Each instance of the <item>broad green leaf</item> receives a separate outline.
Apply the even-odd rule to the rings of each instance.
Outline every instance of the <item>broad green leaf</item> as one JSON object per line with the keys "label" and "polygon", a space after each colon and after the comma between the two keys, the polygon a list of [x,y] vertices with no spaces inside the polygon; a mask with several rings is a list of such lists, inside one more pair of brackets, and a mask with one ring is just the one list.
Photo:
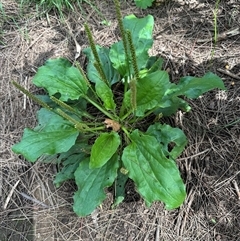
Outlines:
{"label": "broad green leaf", "polygon": [[97,81],[95,85],[96,92],[97,94],[103,102],[104,106],[107,110],[111,110],[114,111],[116,107],[116,105],[113,98],[113,94],[111,89],[109,88],[107,84],[102,81]]}
{"label": "broad green leaf", "polygon": [[125,93],[124,92],[123,103],[124,109],[130,110],[132,108],[131,103],[131,94],[130,90],[128,91]]}
{"label": "broad green leaf", "polygon": [[[152,15],[149,15],[143,18],[137,18],[134,14],[126,16],[123,20],[123,25],[125,30],[130,30],[134,45],[138,63],[138,67],[141,68],[146,65],[146,64],[149,59],[148,53],[146,56],[146,54],[150,48],[151,48],[153,43],[153,39],[152,35],[154,24],[154,20]],[[147,58],[147,59],[142,60],[138,58],[140,58],[140,56]]]}
{"label": "broad green leaf", "polygon": [[163,63],[163,59],[161,58],[159,58],[155,56],[151,56],[151,58],[150,56],[146,65],[146,68],[140,70],[139,73],[140,78],[142,78],[146,76],[146,75],[156,71],[159,70],[163,69],[162,68]]}
{"label": "broad green leaf", "polygon": [[174,96],[173,97],[171,96],[166,95],[166,97],[165,95],[160,103],[159,101],[159,105],[160,107],[155,111],[153,112],[156,114],[160,114],[160,113],[164,116],[170,116],[178,111],[178,109],[180,109],[185,112],[189,112],[191,109],[191,108],[188,103],[184,100],[178,97]]}
{"label": "broad green leaf", "polygon": [[[164,153],[166,155],[170,155],[174,159],[175,159],[181,154],[187,143],[187,139],[183,131],[178,128],[174,128],[166,124],[155,123],[154,125],[149,126],[149,127],[146,133],[147,134],[155,137],[158,141],[163,147]],[[170,144],[174,144],[171,151],[168,150],[168,145]]]}
{"label": "broad green leaf", "polygon": [[[153,16],[149,15],[143,18],[138,18],[134,15],[128,15],[123,20],[124,29],[130,31],[134,45],[138,67],[140,71],[140,69],[145,67],[147,63],[149,58],[148,51],[151,47],[153,43],[152,34],[154,22]],[[119,41],[111,46],[109,56],[114,67],[123,76],[129,76],[134,73],[132,66],[131,61],[127,62],[123,45],[123,41]],[[130,57],[130,52],[128,48],[128,54]],[[129,68],[131,69],[129,74]]]}
{"label": "broad green leaf", "polygon": [[200,96],[202,94],[206,92],[215,88],[217,88],[225,90],[225,89],[224,85],[222,81],[219,77],[212,73],[207,73],[207,74],[200,78],[190,76],[181,78],[179,84],[175,84],[171,83],[171,86],[167,89],[163,98],[159,103],[159,107],[154,113],[158,114],[161,113],[165,116],[169,116],[174,113],[179,109],[183,110],[183,111],[187,112],[191,110],[191,108],[187,102],[178,96],[182,96],[184,95],[189,98],[196,98]]}
{"label": "broad green leaf", "polygon": [[171,159],[167,159],[164,154],[159,143],[155,137],[139,133],[139,131],[135,129],[130,136],[131,142],[124,150],[123,153],[122,160],[126,169],[129,171],[128,175],[135,183],[138,191],[143,197],[147,204],[150,205],[154,201],[160,200],[164,202],[166,206],[166,209],[173,209],[179,207],[183,202],[186,196],[185,187],[182,180],[177,166],[175,162]]}
{"label": "broad green leaf", "polygon": [[81,160],[82,161],[86,156],[82,153],[78,154],[75,154],[70,156],[63,162],[63,166],[60,171],[60,172],[57,173],[54,180],[54,185],[55,183],[56,187],[60,187],[62,183],[68,180],[74,179],[74,173],[78,167]]}
{"label": "broad green leaf", "polygon": [[[120,80],[120,77],[116,70],[113,67],[109,57],[109,51],[111,51],[107,48],[96,45],[96,47],[100,60],[103,70],[108,81],[110,85],[112,85]],[[94,82],[95,83],[101,81],[103,81],[102,80],[99,74],[94,65],[95,61],[91,48],[85,48],[83,52],[85,53],[88,58],[89,61],[87,67],[87,75],[90,81]]]}
{"label": "broad green leaf", "polygon": [[116,132],[112,131],[111,133],[102,133],[96,140],[92,147],[90,161],[90,168],[98,168],[102,167],[105,163],[109,161],[109,160],[116,152],[120,144],[120,137]]}
{"label": "broad green leaf", "polygon": [[118,72],[121,76],[130,76],[133,71],[130,60],[129,60],[127,65],[126,60],[127,62],[126,58],[122,41],[120,41],[112,45],[110,51],[109,56],[113,66]]}
{"label": "broad green leaf", "polygon": [[61,95],[59,99],[63,101],[67,101],[69,99],[74,100],[79,99],[79,97],[87,95],[88,86],[86,82],[78,69],[73,66],[67,59],[59,58],[57,59],[53,59],[46,62],[44,66],[40,67],[37,72],[37,73],[33,79],[33,82],[36,86],[45,88],[48,92],[50,96],[59,93]]}
{"label": "broad green leaf", "polygon": [[88,158],[81,162],[75,173],[75,180],[78,187],[78,191],[74,194],[74,203],[73,208],[75,213],[80,216],[85,216],[92,213],[97,206],[101,204],[106,197],[104,190],[104,188],[108,187],[112,185],[117,175],[117,170],[119,166],[118,157],[116,153],[106,164],[99,168],[91,169],[89,167],[89,158]]}
{"label": "broad green leaf", "polygon": [[84,153],[84,154],[89,156],[90,155],[91,147],[88,143],[89,139],[89,137],[84,139],[84,134],[78,136],[78,142],[77,142],[66,152],[61,153],[58,158],[58,164],[66,160],[71,156],[76,154],[80,154]]}
{"label": "broad green leaf", "polygon": [[77,143],[66,152],[60,154],[60,155],[57,159],[59,166],[63,165],[63,167],[61,167],[54,180],[54,185],[55,183],[56,187],[60,187],[62,183],[68,180],[74,179],[74,173],[78,167],[80,162],[86,158],[90,152],[90,146],[87,145],[89,144],[84,143],[83,144],[81,139],[81,143]]}
{"label": "broad green leaf", "polygon": [[179,83],[175,86],[175,91],[173,88],[174,94],[174,96],[184,95],[189,98],[197,98],[204,93],[213,89],[218,88],[224,90],[226,90],[222,80],[216,75],[210,72],[199,78],[197,77],[193,77],[189,76],[181,78]]}
{"label": "broad green leaf", "polygon": [[118,206],[124,199],[125,197],[125,185],[128,179],[128,175],[124,174],[120,171],[118,171],[118,173],[117,177],[115,181],[115,198],[113,206],[114,207]]}
{"label": "broad green leaf", "polygon": [[58,154],[51,155],[43,154],[38,160],[39,162],[47,164],[51,163],[52,164],[57,164],[58,159],[57,161]]}
{"label": "broad green leaf", "polygon": [[52,155],[54,154],[68,151],[74,144],[76,140],[79,133],[68,121],[64,119],[60,116],[46,109],[42,108],[37,114],[39,125],[33,130],[26,128],[24,132],[22,140],[17,144],[15,144],[12,148],[13,151],[18,154],[22,154],[26,159],[32,162],[37,160],[41,155],[45,154]]}
{"label": "broad green leaf", "polygon": [[148,7],[151,7],[153,3],[154,0],[135,0],[136,6],[140,8],[145,9]]}
{"label": "broad green leaf", "polygon": [[161,100],[169,86],[170,85],[168,73],[165,71],[159,71],[161,70],[154,72],[149,74],[144,77],[139,79],[137,82],[137,106],[136,115],[139,116],[143,116],[145,112],[145,111],[150,110],[158,106]]}
{"label": "broad green leaf", "polygon": [[152,56],[150,57],[149,57],[146,67],[150,72],[154,72],[158,70],[161,70],[163,65],[163,60],[164,62],[163,58],[160,58],[156,56]]}

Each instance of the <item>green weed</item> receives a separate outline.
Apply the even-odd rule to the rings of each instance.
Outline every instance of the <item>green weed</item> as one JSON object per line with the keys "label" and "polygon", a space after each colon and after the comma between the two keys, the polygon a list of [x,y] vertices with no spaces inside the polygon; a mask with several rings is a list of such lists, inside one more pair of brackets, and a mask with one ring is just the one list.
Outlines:
{"label": "green weed", "polygon": [[183,131],[178,128],[162,123],[161,118],[175,113],[180,109],[188,113],[191,109],[184,97],[192,99],[197,98],[204,93],[215,88],[225,89],[223,82],[219,77],[212,73],[207,73],[202,77],[198,78],[189,76],[181,78],[177,84],[171,83],[168,73],[162,70],[163,59],[153,56],[149,56],[148,52],[154,43],[152,35],[154,23],[153,17],[149,15],[143,18],[138,18],[134,15],[129,15],[122,19],[119,2],[115,0],[118,23],[122,40],[112,44],[109,48],[96,45],[89,27],[85,23],[85,30],[89,40],[90,47],[84,50],[88,60],[86,73],[77,62],[71,64],[67,59],[61,58],[48,60],[45,65],[39,68],[33,80],[34,85],[45,89],[49,95],[41,96],[34,96],[14,81],[15,86],[43,107],[37,112],[38,125],[33,129],[26,128],[21,141],[13,146],[12,150],[16,153],[21,154],[30,162],[34,162],[42,156],[46,159],[55,159],[59,170],[54,182],[58,188],[66,180],[73,179],[78,188],[74,195],[74,211],[80,216],[85,216],[91,213],[106,197],[104,188],[114,185],[115,189],[115,206],[124,199],[124,185],[129,177],[135,182],[137,190],[149,206],[155,201],[163,201],[167,210],[179,207],[183,202],[186,196],[186,190],[175,160],[180,156],[187,143],[187,139]]}
{"label": "green weed", "polygon": [[105,19],[104,16],[98,9],[94,3],[94,1],[88,0],[73,0],[75,1],[67,0],[33,0],[35,1],[27,0],[21,0],[20,5],[22,10],[27,6],[29,6],[35,4],[37,12],[41,15],[43,14],[47,14],[51,11],[56,11],[59,16],[63,19],[64,19],[64,13],[74,12],[79,10],[76,8],[79,8],[81,12],[85,15],[86,15],[83,6],[82,8],[83,3],[88,4],[98,15],[102,17],[102,19]]}

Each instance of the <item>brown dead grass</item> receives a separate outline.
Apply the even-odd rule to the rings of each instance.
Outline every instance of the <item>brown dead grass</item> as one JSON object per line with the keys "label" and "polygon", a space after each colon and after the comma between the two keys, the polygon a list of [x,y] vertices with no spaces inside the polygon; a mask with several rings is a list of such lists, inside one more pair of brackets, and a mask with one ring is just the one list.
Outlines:
{"label": "brown dead grass", "polygon": [[[183,75],[202,75],[209,69],[222,77],[228,90],[224,92],[220,91],[213,91],[191,102],[193,112],[186,114],[179,112],[172,121],[186,132],[190,142],[178,163],[188,191],[188,196],[184,204],[178,210],[166,211],[161,203],[155,203],[149,210],[134,192],[130,185],[128,189],[129,202],[122,203],[117,209],[111,210],[112,195],[108,192],[108,197],[102,206],[88,218],[79,218],[71,211],[72,197],[75,187],[72,183],[66,183],[57,190],[52,184],[55,171],[54,166],[40,163],[30,164],[20,157],[12,154],[11,145],[20,140],[24,127],[33,127],[36,121],[35,114],[39,108],[11,85],[12,79],[34,92],[38,91],[30,82],[37,68],[49,58],[64,56],[72,60],[74,56],[75,46],[66,24],[60,22],[54,14],[49,14],[49,22],[45,17],[37,18],[33,9],[29,9],[23,16],[19,18],[19,8],[13,0],[3,0],[3,6],[7,17],[0,19],[2,30],[0,34],[0,74],[1,78],[0,95],[1,130],[0,145],[0,202],[1,206],[0,241],[31,240],[124,240],[180,240],[240,240],[240,204],[232,181],[235,180],[240,186],[240,140],[239,122],[232,123],[240,118],[240,81],[217,71],[218,68],[224,69],[227,63],[230,67],[229,71],[240,77],[240,35],[218,42],[212,58],[213,44],[209,39],[213,34],[213,20],[214,1],[169,1],[158,8],[141,11],[128,2],[122,3],[123,15],[134,13],[138,16],[144,16],[148,13],[153,14],[155,21],[153,53],[165,57],[165,69],[169,69],[172,80],[176,81]],[[97,4],[99,8],[112,23],[111,27],[102,26],[100,17],[95,14],[87,5],[86,12],[97,43],[107,46],[118,38],[112,1],[102,1]],[[228,1],[220,2],[218,17],[219,33],[239,24],[238,16],[233,18],[233,11],[240,11],[237,1]],[[86,38],[81,31],[81,25],[84,21],[80,13],[73,13],[65,18],[81,47],[87,46]],[[84,63],[84,57],[80,57],[80,62]],[[198,42],[198,39],[207,40]]]}

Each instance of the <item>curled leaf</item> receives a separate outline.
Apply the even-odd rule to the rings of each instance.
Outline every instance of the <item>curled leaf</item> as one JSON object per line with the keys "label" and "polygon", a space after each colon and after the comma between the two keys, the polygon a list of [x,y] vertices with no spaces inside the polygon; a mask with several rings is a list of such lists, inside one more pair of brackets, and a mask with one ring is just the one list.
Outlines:
{"label": "curled leaf", "polygon": [[120,130],[121,126],[118,122],[110,119],[105,119],[104,124],[106,124],[106,128],[112,128],[112,130],[118,132]]}

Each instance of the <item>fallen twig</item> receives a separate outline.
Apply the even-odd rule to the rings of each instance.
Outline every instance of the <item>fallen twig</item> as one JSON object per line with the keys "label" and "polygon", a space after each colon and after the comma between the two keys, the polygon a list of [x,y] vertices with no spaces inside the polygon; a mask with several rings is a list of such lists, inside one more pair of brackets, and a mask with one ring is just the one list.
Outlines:
{"label": "fallen twig", "polygon": [[233,28],[229,30],[225,31],[221,33],[217,36],[217,40],[221,40],[231,37],[235,36],[239,34],[240,34],[240,27],[236,27],[234,28]]}
{"label": "fallen twig", "polygon": [[160,226],[158,221],[157,226],[155,238],[155,241],[160,241],[159,237],[160,239]]}
{"label": "fallen twig", "polygon": [[181,161],[193,158],[203,154],[209,151],[211,149],[209,148],[205,150],[196,154],[186,157],[182,158],[179,158],[176,160]]}
{"label": "fallen twig", "polygon": [[21,195],[25,198],[31,201],[44,207],[45,208],[49,208],[49,206],[42,202],[32,197],[31,197],[28,195],[22,192],[19,194]]}
{"label": "fallen twig", "polygon": [[[236,27],[234,28],[233,28],[229,30],[223,32],[219,34],[218,33],[217,40],[218,41],[224,40],[226,39],[237,35],[240,34],[240,27]],[[210,38],[206,39],[199,39],[195,41],[198,43],[202,43],[207,42],[214,41],[214,38]]]}
{"label": "fallen twig", "polygon": [[76,49],[75,54],[75,60],[80,56],[82,48],[81,47],[78,42],[77,43],[76,36],[81,32],[79,31],[83,31],[83,27],[80,29],[76,35],[73,34],[72,29],[68,23],[66,21],[67,28],[68,26],[68,31],[67,31],[70,36],[71,36],[74,41]]}
{"label": "fallen twig", "polygon": [[5,210],[6,209],[9,202],[13,194],[13,193],[20,181],[19,179],[12,188],[7,197],[5,202],[3,206],[3,210]]}
{"label": "fallen twig", "polygon": [[218,68],[217,71],[218,71],[229,76],[238,80],[240,80],[240,76],[237,75],[232,73],[228,70],[223,70],[225,69]]}
{"label": "fallen twig", "polygon": [[[28,95],[24,94],[23,99],[23,109],[26,110],[26,108],[27,96]],[[24,80],[25,89],[28,89],[27,85],[28,81],[28,76],[26,76]]]}
{"label": "fallen twig", "polygon": [[236,181],[234,179],[232,182],[236,191],[236,192],[238,196],[239,201],[240,199],[240,193],[238,185]]}

